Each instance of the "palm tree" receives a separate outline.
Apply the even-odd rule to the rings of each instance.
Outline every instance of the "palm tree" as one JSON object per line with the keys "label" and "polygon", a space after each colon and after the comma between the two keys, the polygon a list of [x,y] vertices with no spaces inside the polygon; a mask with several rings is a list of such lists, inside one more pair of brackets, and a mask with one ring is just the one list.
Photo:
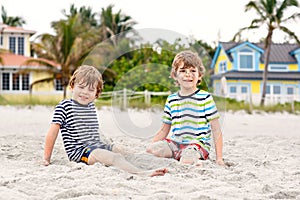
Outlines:
{"label": "palm tree", "polygon": [[[107,39],[110,38],[114,46],[117,46],[117,39],[123,34],[121,33],[126,33],[126,31],[133,31],[133,27],[136,23],[130,16],[122,14],[120,9],[117,13],[113,13],[112,8],[113,10],[114,5],[109,5],[106,9],[102,8],[101,16],[100,17],[102,33],[105,38],[103,39]],[[115,36],[118,35],[118,37]]]}
{"label": "palm tree", "polygon": [[[66,89],[71,75],[82,62],[88,54],[99,41],[99,32],[96,28],[91,27],[89,23],[83,23],[79,13],[76,15],[71,17],[66,20],[60,20],[52,23],[51,27],[55,29],[56,35],[47,34],[43,34],[38,36],[39,42],[33,44],[32,48],[38,56],[38,59],[32,59],[28,60],[25,64],[38,63],[48,67],[48,71],[52,73],[53,77],[48,78],[37,81],[31,84],[31,89],[32,86],[41,82],[48,82],[58,78],[62,81],[63,91],[63,97],[66,98]],[[60,68],[57,67],[58,64]]]}
{"label": "palm tree", "polygon": [[23,18],[18,16],[16,17],[8,16],[6,11],[4,7],[2,5],[1,10],[1,15],[2,23],[7,25],[10,26],[18,26],[22,27],[23,24],[26,24],[26,22]]}
{"label": "palm tree", "polygon": [[[52,22],[51,26],[55,31],[56,35],[47,34],[43,34],[37,37],[38,42],[32,44],[32,48],[39,58],[37,59],[30,59],[24,64],[37,63],[46,66],[48,70],[53,76],[33,82],[30,87],[30,94],[34,85],[43,82],[50,82],[56,79],[60,79],[63,87],[63,97],[66,98],[66,89],[71,76],[78,66],[79,66],[84,62],[90,64],[96,65],[99,71],[104,72],[103,77],[104,81],[113,79],[116,75],[114,71],[103,66],[98,66],[99,61],[98,56],[92,53],[95,48],[103,39],[99,26],[96,27],[94,18],[95,14],[91,12],[90,8],[81,7],[78,11],[73,5],[71,5],[70,14],[66,14],[66,11],[63,11],[67,19]],[[61,66],[58,69],[57,65]]]}
{"label": "palm tree", "polygon": [[298,7],[299,5],[297,0],[285,0],[281,1],[273,0],[260,0],[258,1],[250,1],[246,6],[246,12],[251,9],[255,10],[259,17],[258,19],[253,19],[250,26],[240,29],[238,33],[234,37],[233,41],[240,35],[242,31],[246,30],[255,29],[262,27],[262,25],[266,25],[268,32],[266,37],[264,41],[264,46],[265,50],[264,59],[265,66],[263,74],[263,87],[262,96],[260,104],[262,106],[264,106],[265,99],[267,86],[268,68],[270,54],[273,34],[274,30],[279,30],[284,32],[297,41],[297,43],[300,43],[298,38],[295,33],[288,29],[284,24],[289,21],[300,17],[300,13],[295,13],[287,17],[284,16],[286,10],[292,7]]}
{"label": "palm tree", "polygon": [[96,13],[93,13],[91,8],[89,7],[85,8],[87,7],[83,6],[78,9],[72,3],[69,10],[70,14],[67,14],[67,11],[65,9],[62,11],[64,15],[68,18],[74,17],[78,14],[80,14],[82,22],[87,23],[89,23],[91,26],[96,27],[98,26],[98,23],[96,17]]}

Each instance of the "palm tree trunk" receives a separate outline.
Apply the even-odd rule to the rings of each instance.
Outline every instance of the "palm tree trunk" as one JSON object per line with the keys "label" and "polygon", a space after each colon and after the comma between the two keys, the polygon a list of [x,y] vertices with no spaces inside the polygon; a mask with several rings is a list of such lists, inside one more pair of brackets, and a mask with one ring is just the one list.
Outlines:
{"label": "palm tree trunk", "polygon": [[269,60],[271,49],[272,40],[273,28],[271,27],[269,27],[269,30],[268,35],[265,42],[265,48],[264,61],[265,67],[264,65],[263,80],[262,96],[261,99],[260,106],[264,106],[265,102],[266,92],[267,87],[268,71]]}

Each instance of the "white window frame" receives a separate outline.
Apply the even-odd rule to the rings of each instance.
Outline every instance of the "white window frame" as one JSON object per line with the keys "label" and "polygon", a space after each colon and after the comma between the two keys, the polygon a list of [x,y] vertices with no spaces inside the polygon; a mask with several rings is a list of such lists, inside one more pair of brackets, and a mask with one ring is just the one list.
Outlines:
{"label": "white window frame", "polygon": [[[289,85],[287,86],[286,87],[286,94],[288,95],[292,95],[290,96],[295,95],[296,89],[296,87],[294,86]],[[291,89],[293,90],[293,93],[292,94],[288,94],[288,90]]]}
{"label": "white window frame", "polygon": [[[249,48],[246,48],[242,49],[242,50],[238,52],[238,69],[241,71],[254,71],[255,69],[255,56],[254,52],[250,49]],[[241,56],[252,56],[252,67],[250,68],[241,68]],[[243,50],[246,50],[250,52],[243,52]]]}
{"label": "white window frame", "polygon": [[[268,95],[282,95],[283,93],[283,87],[281,85],[275,84],[269,84],[268,83],[267,88],[269,87],[270,88],[269,91],[270,89],[269,94],[267,90],[266,93]],[[274,87],[280,87],[280,93],[279,94],[275,94],[274,91]]]}
{"label": "white window frame", "polygon": [[[287,65],[279,64],[269,64],[268,66],[268,70],[271,71],[279,72],[288,71],[288,66]],[[284,69],[279,69],[279,68],[283,68]]]}
{"label": "white window frame", "polygon": [[220,61],[219,64],[219,72],[222,73],[227,71],[227,61]]}
{"label": "white window frame", "polygon": [[[25,37],[22,35],[12,35],[10,36],[9,37],[9,41],[8,39],[9,44],[8,45],[10,46],[8,46],[11,51],[10,47],[11,45],[10,37],[11,38],[15,38],[15,42],[14,47],[15,52],[13,52],[14,54],[21,55],[25,55]],[[23,38],[23,47],[20,47],[24,49],[20,49],[19,43],[19,39],[22,38]],[[24,54],[19,54],[21,52]]]}
{"label": "white window frame", "polygon": [[[247,84],[233,84],[235,85],[230,85],[228,86],[229,92],[229,97],[232,98],[233,98],[239,101],[243,100],[244,101],[249,101],[250,89],[251,89],[249,85]],[[246,93],[242,93],[242,88],[245,87],[247,88],[247,92]],[[231,92],[231,88],[236,88],[236,92],[234,93]]]}
{"label": "white window frame", "polygon": [[[9,70],[10,71],[1,71],[0,74],[0,84],[1,86],[0,91],[5,93],[6,92],[28,92],[29,90],[31,88],[28,88],[28,90],[23,90],[23,75],[21,74],[19,74],[19,88],[18,90],[14,89],[13,88],[13,75],[17,73],[17,71],[13,71]],[[2,74],[4,73],[8,73],[9,75],[9,84],[8,82],[9,89],[7,90],[3,90],[2,81],[3,81],[2,78],[3,77]],[[30,87],[30,72],[29,74],[28,83],[29,81],[28,86]]]}

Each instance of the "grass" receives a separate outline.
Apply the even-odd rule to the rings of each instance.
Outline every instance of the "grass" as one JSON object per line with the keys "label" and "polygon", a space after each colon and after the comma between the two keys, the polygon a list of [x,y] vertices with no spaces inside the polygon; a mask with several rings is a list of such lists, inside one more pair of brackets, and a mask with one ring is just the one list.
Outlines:
{"label": "grass", "polygon": [[[300,114],[300,102],[289,103],[272,105],[267,105],[263,107],[259,106],[251,106],[250,104],[243,101],[237,101],[234,99],[224,98],[218,97],[214,97],[217,106],[219,111],[238,111],[243,110],[250,114],[255,110],[257,112],[266,112],[270,113],[279,112],[286,112],[291,113]],[[31,98],[27,95],[21,96],[11,96],[7,97],[0,94],[0,105],[7,105],[30,106],[39,105],[54,106],[63,99],[59,96],[54,97],[52,96],[35,96]],[[127,102],[127,107],[141,109],[149,108],[156,109],[163,109],[165,103],[166,97],[164,96],[157,97],[152,97],[150,105],[146,104],[143,97],[142,98],[132,99]],[[122,100],[113,100],[109,98],[100,98],[95,101],[95,105],[99,108],[103,106],[118,106],[123,109],[124,109]]]}

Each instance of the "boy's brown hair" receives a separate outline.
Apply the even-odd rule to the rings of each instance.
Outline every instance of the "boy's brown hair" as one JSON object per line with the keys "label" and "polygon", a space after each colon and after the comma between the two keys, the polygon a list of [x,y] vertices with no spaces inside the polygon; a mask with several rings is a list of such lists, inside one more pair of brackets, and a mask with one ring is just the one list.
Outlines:
{"label": "boy's brown hair", "polygon": [[189,50],[184,51],[180,52],[174,57],[174,59],[172,64],[171,77],[176,77],[176,73],[178,69],[182,62],[184,65],[184,67],[193,67],[198,68],[199,74],[199,75],[203,76],[205,72],[205,68],[203,65],[202,61],[199,56],[195,53]]}
{"label": "boy's brown hair", "polygon": [[69,84],[71,88],[74,88],[74,84],[77,83],[84,83],[85,85],[86,86],[93,87],[95,83],[97,83],[97,87],[96,90],[97,90],[96,94],[96,98],[98,98],[101,93],[103,89],[103,81],[101,73],[94,67],[92,66],[87,65],[83,65],[79,67],[78,67],[71,77]]}

